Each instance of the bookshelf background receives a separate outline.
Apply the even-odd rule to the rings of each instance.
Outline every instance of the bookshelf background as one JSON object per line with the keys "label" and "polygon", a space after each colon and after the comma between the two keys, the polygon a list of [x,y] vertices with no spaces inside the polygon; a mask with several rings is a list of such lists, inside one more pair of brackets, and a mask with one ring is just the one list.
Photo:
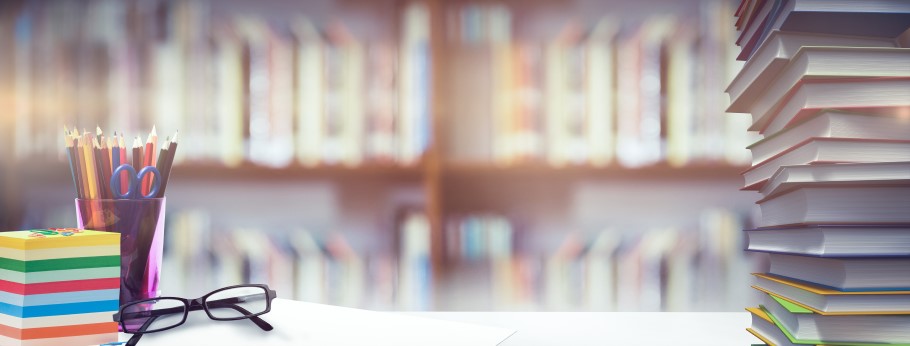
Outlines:
{"label": "bookshelf background", "polygon": [[164,289],[175,294],[192,294],[237,281],[269,282],[286,297],[349,306],[386,309],[508,310],[738,311],[750,291],[739,284],[760,261],[742,254],[741,229],[748,226],[755,212],[749,195],[738,191],[752,138],[742,135],[750,120],[724,114],[727,101],[721,91],[738,68],[730,49],[728,1],[355,1],[165,1],[91,1],[84,7],[56,1],[11,1],[0,5],[0,48],[15,53],[0,62],[0,144],[12,150],[0,150],[0,230],[74,224],[75,220],[59,130],[65,125],[137,134],[155,124],[161,134],[180,130],[182,145],[169,191]]}

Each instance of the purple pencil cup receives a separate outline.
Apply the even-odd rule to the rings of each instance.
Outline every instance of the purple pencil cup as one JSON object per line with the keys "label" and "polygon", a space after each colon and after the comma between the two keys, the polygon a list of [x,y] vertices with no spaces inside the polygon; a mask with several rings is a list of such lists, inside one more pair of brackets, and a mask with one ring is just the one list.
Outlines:
{"label": "purple pencil cup", "polygon": [[161,294],[158,289],[162,262],[166,198],[141,199],[76,199],[78,228],[121,233],[120,305],[140,300],[157,297]]}

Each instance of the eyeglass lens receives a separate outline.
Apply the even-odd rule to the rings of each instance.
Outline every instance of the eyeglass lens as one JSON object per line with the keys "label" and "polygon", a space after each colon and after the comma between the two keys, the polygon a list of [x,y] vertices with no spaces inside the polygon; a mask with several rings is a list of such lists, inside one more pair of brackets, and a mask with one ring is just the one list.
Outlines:
{"label": "eyeglass lens", "polygon": [[236,287],[215,292],[205,299],[204,304],[214,319],[234,319],[251,316],[265,312],[268,307],[268,298],[267,289],[260,287]]}
{"label": "eyeglass lens", "polygon": [[184,321],[186,314],[186,304],[181,300],[166,298],[145,301],[124,307],[122,317],[124,328],[124,332],[130,333],[141,332],[153,332],[168,328],[180,324]]}

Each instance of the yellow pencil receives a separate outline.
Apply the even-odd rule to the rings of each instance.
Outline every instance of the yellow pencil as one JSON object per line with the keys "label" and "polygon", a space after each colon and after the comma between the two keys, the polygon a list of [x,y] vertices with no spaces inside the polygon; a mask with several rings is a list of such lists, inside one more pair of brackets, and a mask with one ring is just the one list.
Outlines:
{"label": "yellow pencil", "polygon": [[71,136],[72,136],[76,145],[76,153],[79,161],[80,175],[80,184],[82,191],[82,198],[89,198],[89,188],[87,178],[87,173],[86,169],[87,165],[84,148],[84,142],[79,134],[78,130],[75,128]]}
{"label": "yellow pencil", "polygon": [[85,130],[83,139],[85,142],[83,147],[86,161],[86,179],[88,180],[89,190],[89,199],[97,199],[99,194],[98,186],[97,173],[95,167],[93,140],[94,140],[93,136],[86,131]]}

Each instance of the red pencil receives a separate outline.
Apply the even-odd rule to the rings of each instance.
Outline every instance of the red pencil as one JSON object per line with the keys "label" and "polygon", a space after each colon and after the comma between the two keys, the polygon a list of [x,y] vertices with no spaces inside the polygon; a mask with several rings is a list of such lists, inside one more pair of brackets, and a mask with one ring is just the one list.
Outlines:
{"label": "red pencil", "polygon": [[[142,168],[149,166],[154,166],[156,161],[155,143],[157,140],[156,128],[153,125],[153,129],[148,138],[145,146],[144,157]],[[142,187],[141,191],[143,196],[147,194],[151,189],[152,179],[152,175],[146,175],[142,182]]]}
{"label": "red pencil", "polygon": [[110,188],[110,182],[112,174],[111,165],[111,161],[110,150],[107,146],[106,141],[102,139],[100,150],[100,157],[101,175],[100,173],[101,180],[100,184],[101,186],[100,190],[102,193],[103,198],[109,199],[113,197],[112,192]]}
{"label": "red pencil", "polygon": [[[128,164],[127,157],[127,148],[125,145],[125,141],[122,132],[119,137],[118,142],[120,148],[119,152],[120,158],[120,164]],[[121,174],[120,178],[121,182],[121,189],[120,191],[124,192],[128,190],[129,186],[129,179],[125,174]]]}

